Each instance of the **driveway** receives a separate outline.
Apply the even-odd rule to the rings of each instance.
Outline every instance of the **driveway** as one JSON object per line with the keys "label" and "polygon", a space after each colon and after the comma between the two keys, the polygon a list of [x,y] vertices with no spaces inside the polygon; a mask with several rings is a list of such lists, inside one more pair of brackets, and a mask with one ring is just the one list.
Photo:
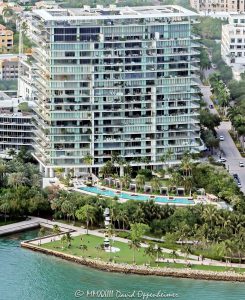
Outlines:
{"label": "driveway", "polygon": [[[241,191],[245,194],[245,168],[243,168],[239,167],[239,163],[240,161],[245,163],[245,158],[242,158],[238,150],[229,133],[229,131],[231,128],[231,123],[229,122],[221,122],[220,126],[216,129],[218,136],[222,135],[223,137],[224,135],[224,141],[220,141],[220,148],[224,156],[227,160],[226,165],[226,167],[229,171],[232,174],[236,173],[239,177],[242,185]],[[204,101],[206,102],[208,106],[213,103],[211,99],[210,98],[211,95],[210,86],[205,86],[201,85],[201,93],[202,91]],[[211,113],[218,114],[217,110],[215,108],[210,110]]]}

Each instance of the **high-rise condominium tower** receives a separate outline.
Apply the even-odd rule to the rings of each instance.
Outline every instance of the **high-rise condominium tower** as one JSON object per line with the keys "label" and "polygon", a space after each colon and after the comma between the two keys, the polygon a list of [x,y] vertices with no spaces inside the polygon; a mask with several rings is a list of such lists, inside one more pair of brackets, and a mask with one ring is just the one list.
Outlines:
{"label": "high-rise condominium tower", "polygon": [[[191,33],[191,27],[195,17],[194,13],[178,6],[130,7],[119,8],[112,6],[105,8],[99,6],[95,8],[86,7],[82,9],[34,10],[33,25],[33,37],[36,44],[33,55],[35,60],[34,91],[36,106],[36,137],[35,156],[46,171],[47,176],[53,176],[53,171],[56,167],[73,168],[81,171],[91,163],[95,171],[115,154],[133,166],[139,164],[157,166],[162,165],[161,158],[170,148],[172,153],[171,160],[178,160],[185,151],[197,151],[200,144],[198,120],[198,82],[195,73],[199,69],[195,38]],[[92,157],[91,161],[84,159],[88,154]]]}

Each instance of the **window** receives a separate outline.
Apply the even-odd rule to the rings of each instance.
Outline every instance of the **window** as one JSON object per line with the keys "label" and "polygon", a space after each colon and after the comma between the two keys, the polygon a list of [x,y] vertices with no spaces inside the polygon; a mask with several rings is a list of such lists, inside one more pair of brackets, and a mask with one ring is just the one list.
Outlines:
{"label": "window", "polygon": [[233,37],[231,40],[231,43],[235,43],[235,39]]}
{"label": "window", "polygon": [[240,39],[237,39],[237,43],[242,43],[242,39],[238,38]]}

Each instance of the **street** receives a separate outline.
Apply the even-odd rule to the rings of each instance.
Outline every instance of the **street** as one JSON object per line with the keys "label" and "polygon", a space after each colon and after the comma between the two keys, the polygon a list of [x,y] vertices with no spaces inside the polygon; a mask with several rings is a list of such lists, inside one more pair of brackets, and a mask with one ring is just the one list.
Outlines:
{"label": "street", "polygon": [[[221,122],[221,125],[217,128],[216,129],[218,136],[224,136],[224,141],[220,141],[220,148],[221,150],[224,154],[224,156],[227,160],[226,164],[226,168],[229,170],[230,174],[234,174],[234,173],[238,174],[240,181],[242,185],[241,189],[244,194],[245,192],[245,168],[239,167],[239,162],[244,162],[245,165],[245,158],[242,158],[238,150],[229,133],[229,131],[231,128],[231,123],[229,122]],[[211,95],[210,86],[205,86],[201,85],[200,87],[203,95],[203,98],[207,104],[209,108],[211,113],[216,113],[217,115],[217,111],[215,108],[211,109],[210,108],[210,104],[214,104],[210,98]]]}

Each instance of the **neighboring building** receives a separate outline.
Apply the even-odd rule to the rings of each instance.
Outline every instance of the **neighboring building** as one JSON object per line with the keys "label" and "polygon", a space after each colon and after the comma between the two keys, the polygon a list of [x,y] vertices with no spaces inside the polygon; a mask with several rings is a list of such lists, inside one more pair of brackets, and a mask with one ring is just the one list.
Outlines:
{"label": "neighboring building", "polygon": [[57,1],[53,1],[52,0],[48,1],[40,1],[36,2],[34,7],[32,8],[35,9],[55,9],[59,8],[59,5],[55,2]]}
{"label": "neighboring building", "polygon": [[18,96],[24,101],[28,101],[32,100],[33,96],[33,91],[35,88],[33,84],[33,80],[34,74],[33,75],[34,70],[33,61],[32,57],[26,55],[22,55],[22,57],[20,60],[20,64],[19,68],[20,76],[18,76]]}
{"label": "neighboring building", "polygon": [[25,146],[31,149],[32,147],[33,135],[32,114],[27,112],[21,112],[19,109],[20,100],[16,98],[12,98],[8,96],[2,92],[0,92],[0,152],[5,152],[6,155],[10,149],[19,150],[21,146]]}
{"label": "neighboring building", "polygon": [[7,57],[7,55],[2,54],[4,55],[0,55],[0,80],[17,80],[18,76],[18,62],[19,60],[17,55],[10,55],[10,57]]}
{"label": "neighboring building", "polygon": [[13,31],[9,30],[3,25],[0,24],[0,53],[7,52],[8,52],[12,49],[13,45]]}
{"label": "neighboring building", "polygon": [[190,6],[199,12],[204,11],[208,13],[213,12],[244,12],[245,8],[245,0],[190,0]]}
{"label": "neighboring building", "polygon": [[222,28],[222,32],[221,53],[222,57],[226,63],[230,66],[237,64],[244,68],[245,66],[245,14],[233,14],[235,15],[230,15],[229,20],[229,24],[223,25]]}
{"label": "neighboring building", "polygon": [[88,166],[84,158],[88,153],[93,157],[92,164],[94,173],[115,153],[133,166],[151,165],[155,168],[163,165],[161,158],[164,153],[169,150],[173,151],[172,160],[179,160],[185,151],[198,152],[200,144],[199,129],[199,94],[198,80],[199,62],[196,39],[191,33],[191,27],[196,14],[193,12],[178,6],[131,7],[117,8],[115,6],[91,8],[87,6],[81,9],[35,10],[33,18],[35,33],[32,40],[38,45],[33,50],[35,76],[33,76],[33,84],[36,90],[34,95],[35,104],[36,136],[35,157],[45,169],[45,175],[52,177],[55,167],[74,168],[74,172],[84,171]]}

